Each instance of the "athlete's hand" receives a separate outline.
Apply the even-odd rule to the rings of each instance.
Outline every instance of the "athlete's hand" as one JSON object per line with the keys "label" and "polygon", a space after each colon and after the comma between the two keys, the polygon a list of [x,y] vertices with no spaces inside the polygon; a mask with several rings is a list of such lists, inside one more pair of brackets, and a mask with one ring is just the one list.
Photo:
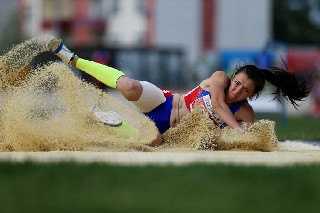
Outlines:
{"label": "athlete's hand", "polygon": [[233,128],[240,134],[244,134],[246,131],[246,130],[240,127],[235,127],[237,128]]}

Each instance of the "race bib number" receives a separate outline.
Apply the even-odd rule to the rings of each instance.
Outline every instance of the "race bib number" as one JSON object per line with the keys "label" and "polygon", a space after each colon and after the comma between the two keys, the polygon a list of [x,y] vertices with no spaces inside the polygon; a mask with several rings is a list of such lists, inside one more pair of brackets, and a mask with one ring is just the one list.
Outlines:
{"label": "race bib number", "polygon": [[226,125],[224,121],[214,112],[212,107],[210,95],[209,94],[204,96],[203,96],[196,101],[203,106],[208,113],[211,120],[212,119],[216,125],[217,125],[221,128],[224,128]]}

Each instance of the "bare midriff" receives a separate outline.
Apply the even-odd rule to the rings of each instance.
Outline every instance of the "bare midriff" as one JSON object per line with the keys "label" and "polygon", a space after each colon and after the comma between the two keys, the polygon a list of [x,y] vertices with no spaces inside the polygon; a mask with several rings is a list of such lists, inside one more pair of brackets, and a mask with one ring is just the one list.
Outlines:
{"label": "bare midriff", "polygon": [[173,96],[173,104],[171,112],[170,121],[170,127],[173,127],[178,124],[183,117],[189,112],[186,106],[186,104],[184,100],[184,93],[183,95],[176,93]]}
{"label": "bare midriff", "polygon": [[[177,93],[173,94],[173,106],[171,111],[170,122],[170,127],[173,127],[178,124],[183,117],[188,114],[189,111],[186,105],[185,98],[184,99],[185,94],[182,94]],[[201,82],[200,87],[205,89],[208,90],[209,90],[209,84],[208,80],[205,80]]]}

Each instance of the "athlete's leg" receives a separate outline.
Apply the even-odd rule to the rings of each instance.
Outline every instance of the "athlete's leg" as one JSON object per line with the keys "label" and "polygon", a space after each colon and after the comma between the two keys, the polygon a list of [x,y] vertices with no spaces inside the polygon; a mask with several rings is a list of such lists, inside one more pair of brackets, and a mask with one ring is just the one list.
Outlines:
{"label": "athlete's leg", "polygon": [[142,91],[142,87],[139,81],[132,79],[128,77],[122,72],[116,69],[95,62],[82,59],[77,56],[75,56],[71,64],[73,66],[93,76],[97,79],[105,84],[110,87],[115,88],[120,91],[125,98],[129,101],[135,101],[139,99],[141,95]]}
{"label": "athlete's leg", "polygon": [[114,68],[91,61],[80,58],[77,56],[65,46],[62,40],[57,39],[53,39],[50,44],[50,49],[59,57],[60,57],[65,64],[73,66],[89,74],[108,86],[113,88],[117,88],[122,93],[124,97],[130,101],[134,101],[138,100],[141,95],[142,90],[142,86],[140,85],[139,81],[132,79],[128,77],[122,72]]}
{"label": "athlete's leg", "polygon": [[132,79],[126,76],[122,76],[118,79],[117,84],[117,86],[116,87],[128,101],[137,101],[141,97],[142,91],[143,89],[141,84],[140,81]]}
{"label": "athlete's leg", "polygon": [[127,100],[131,101],[143,112],[149,112],[158,106],[166,100],[162,92],[159,88],[152,84],[148,82],[142,82],[132,79],[128,77],[122,72],[114,68],[91,61],[80,58],[68,49],[61,40],[53,39],[49,47],[57,56],[61,58],[63,62],[67,64],[75,67],[85,72],[94,77],[98,80],[110,87],[118,89]]}

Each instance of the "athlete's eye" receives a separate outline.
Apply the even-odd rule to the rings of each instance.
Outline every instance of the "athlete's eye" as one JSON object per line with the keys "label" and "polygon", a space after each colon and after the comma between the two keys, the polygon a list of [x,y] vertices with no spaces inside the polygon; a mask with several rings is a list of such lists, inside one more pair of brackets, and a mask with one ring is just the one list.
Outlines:
{"label": "athlete's eye", "polygon": [[237,85],[238,85],[242,84],[240,82],[236,80],[237,81],[235,81]]}

